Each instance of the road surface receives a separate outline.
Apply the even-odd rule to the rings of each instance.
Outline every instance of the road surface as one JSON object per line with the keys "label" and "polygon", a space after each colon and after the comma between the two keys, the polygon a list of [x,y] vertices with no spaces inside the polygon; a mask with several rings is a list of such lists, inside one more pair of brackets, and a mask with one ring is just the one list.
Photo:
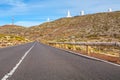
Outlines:
{"label": "road surface", "polygon": [[[34,43],[30,43],[22,45],[11,47],[0,49],[0,79],[3,80],[120,80],[120,66],[113,65],[108,63],[97,60],[90,58],[85,57],[78,55],[62,50],[45,45],[37,42],[32,42]],[[21,62],[17,67],[16,66],[20,61],[21,60]],[[9,76],[8,77],[8,73],[13,73]],[[24,56],[24,58],[23,60],[20,59]],[[14,70],[14,72],[12,72],[13,68]],[[14,68],[16,67],[16,69],[15,70]],[[4,77],[7,76],[7,78]]]}

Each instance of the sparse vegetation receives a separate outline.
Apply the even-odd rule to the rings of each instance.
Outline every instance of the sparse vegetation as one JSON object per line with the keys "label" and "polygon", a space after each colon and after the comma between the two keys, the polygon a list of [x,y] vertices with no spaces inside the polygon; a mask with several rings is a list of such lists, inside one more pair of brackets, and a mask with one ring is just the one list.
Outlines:
{"label": "sparse vegetation", "polygon": [[29,28],[29,32],[25,32],[28,34],[32,34],[31,37],[33,39],[37,38],[37,39],[41,41],[41,40],[52,41],[71,41],[71,36],[75,36],[74,40],[77,41],[110,41],[108,42],[113,41],[120,41],[120,13],[118,10],[117,12],[105,13],[100,13],[88,15],[82,16],[78,16],[70,18],[62,18],[55,21],[45,23],[38,26]]}
{"label": "sparse vegetation", "polygon": [[0,34],[0,48],[10,46],[12,46],[25,43],[28,42],[29,42],[31,41],[27,39],[22,37],[11,35]]}
{"label": "sparse vegetation", "polygon": [[[70,18],[62,18],[51,22],[47,22],[42,24],[38,26],[35,26],[28,28],[23,27],[14,25],[5,25],[0,27],[0,35],[1,33],[0,37],[4,36],[4,34],[18,36],[21,38],[16,38],[17,42],[18,41],[24,40],[24,37],[30,40],[31,41],[37,40],[38,41],[43,42],[45,43],[49,41],[66,42],[70,42],[74,40],[76,42],[84,41],[85,42],[89,41],[90,42],[101,41],[105,41],[109,42],[114,41],[120,41],[120,11],[116,11],[118,12],[102,13],[100,13],[87,15],[81,16],[77,16]],[[71,37],[74,36],[74,38]]]}

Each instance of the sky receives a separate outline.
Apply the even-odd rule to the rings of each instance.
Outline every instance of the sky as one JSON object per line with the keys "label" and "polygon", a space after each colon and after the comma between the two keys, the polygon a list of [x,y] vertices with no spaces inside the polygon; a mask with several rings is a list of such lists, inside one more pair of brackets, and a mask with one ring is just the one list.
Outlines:
{"label": "sky", "polygon": [[14,24],[28,27],[41,24],[45,22],[47,22],[48,18],[52,21],[57,19],[62,18],[67,16],[67,11],[69,10],[72,16],[76,16],[79,15],[82,10],[86,13],[84,14],[92,14],[102,12],[107,12],[110,7],[113,11],[120,11],[120,0],[0,0],[0,26],[3,25],[7,24],[11,24],[12,22],[12,17],[14,17]]}

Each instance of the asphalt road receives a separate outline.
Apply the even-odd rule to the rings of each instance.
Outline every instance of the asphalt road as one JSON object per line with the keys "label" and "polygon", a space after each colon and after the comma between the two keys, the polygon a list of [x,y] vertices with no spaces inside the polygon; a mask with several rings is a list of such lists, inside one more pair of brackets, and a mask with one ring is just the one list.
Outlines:
{"label": "asphalt road", "polygon": [[29,43],[27,44],[26,44],[18,46],[11,47],[5,48],[1,48],[0,51],[0,79],[13,68],[20,59],[25,53],[33,44],[34,43]]}
{"label": "asphalt road", "polygon": [[3,77],[12,70],[19,61],[24,54],[33,46],[33,47],[26,56],[22,62],[15,71],[8,79],[9,80],[120,80],[120,66],[118,66],[107,63],[97,60],[81,56],[65,51],[48,46],[37,42],[33,42],[35,43],[30,43],[23,45],[12,47],[1,49],[0,50],[0,79],[2,80]]}

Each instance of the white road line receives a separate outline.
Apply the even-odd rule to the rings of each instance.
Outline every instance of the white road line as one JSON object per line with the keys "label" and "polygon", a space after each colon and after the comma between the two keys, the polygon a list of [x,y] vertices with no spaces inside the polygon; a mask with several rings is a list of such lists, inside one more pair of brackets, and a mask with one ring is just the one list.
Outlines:
{"label": "white road line", "polygon": [[24,54],[20,60],[12,70],[4,76],[1,80],[8,80],[8,78],[12,76],[16,70],[25,58],[27,55],[32,49],[35,45],[35,42],[32,47]]}

